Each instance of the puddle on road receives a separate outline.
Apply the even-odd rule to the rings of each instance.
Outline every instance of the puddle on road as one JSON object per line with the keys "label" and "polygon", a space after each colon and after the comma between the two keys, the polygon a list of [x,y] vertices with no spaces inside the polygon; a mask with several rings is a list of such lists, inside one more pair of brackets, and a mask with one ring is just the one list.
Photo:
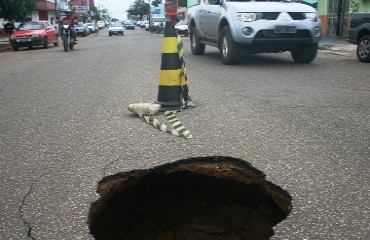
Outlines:
{"label": "puddle on road", "polygon": [[269,239],[274,233],[272,228],[287,217],[291,211],[292,207],[291,203],[292,199],[289,193],[265,179],[265,175],[245,161],[229,157],[213,156],[187,159],[145,170],[135,170],[106,177],[99,182],[97,191],[101,197],[91,205],[89,215],[89,226],[91,234],[98,240],[117,240],[121,239],[130,240],[146,239],[173,240],[181,239],[186,240],[194,239],[213,240]]}

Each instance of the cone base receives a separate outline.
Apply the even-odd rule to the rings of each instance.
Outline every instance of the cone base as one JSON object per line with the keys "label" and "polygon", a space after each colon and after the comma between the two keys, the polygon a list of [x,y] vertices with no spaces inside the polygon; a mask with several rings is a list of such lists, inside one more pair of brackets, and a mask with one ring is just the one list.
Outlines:
{"label": "cone base", "polygon": [[161,109],[172,110],[180,109],[183,105],[180,98],[181,94],[181,87],[179,86],[160,86],[158,90],[158,95],[156,103],[161,105]]}
{"label": "cone base", "polygon": [[155,101],[157,102],[154,102],[161,105],[160,110],[160,111],[175,110],[179,110],[183,108],[185,106],[180,105],[176,103],[162,102]]}

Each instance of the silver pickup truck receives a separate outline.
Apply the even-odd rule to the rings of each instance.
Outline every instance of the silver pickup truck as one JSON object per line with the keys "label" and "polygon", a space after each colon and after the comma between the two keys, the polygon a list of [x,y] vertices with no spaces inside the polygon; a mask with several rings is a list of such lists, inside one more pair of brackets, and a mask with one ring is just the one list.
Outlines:
{"label": "silver pickup truck", "polygon": [[275,53],[279,52],[290,51],[293,59],[297,63],[308,63],[314,60],[316,56],[318,48],[318,43],[321,39],[322,33],[322,27],[321,22],[315,9],[307,5],[288,0],[200,0],[199,4],[189,8],[187,19],[190,36],[192,53],[195,55],[200,55],[204,53],[206,44],[212,46],[219,48],[223,63],[228,65],[237,64],[243,54],[264,53]]}

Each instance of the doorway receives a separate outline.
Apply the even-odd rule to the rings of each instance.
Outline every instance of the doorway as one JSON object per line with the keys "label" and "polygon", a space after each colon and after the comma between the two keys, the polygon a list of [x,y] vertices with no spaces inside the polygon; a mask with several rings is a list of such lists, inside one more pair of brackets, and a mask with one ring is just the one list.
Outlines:
{"label": "doorway", "polygon": [[348,34],[348,12],[349,6],[348,1],[344,0],[329,0],[328,17],[328,34],[331,36],[337,36],[341,37],[349,35]]}

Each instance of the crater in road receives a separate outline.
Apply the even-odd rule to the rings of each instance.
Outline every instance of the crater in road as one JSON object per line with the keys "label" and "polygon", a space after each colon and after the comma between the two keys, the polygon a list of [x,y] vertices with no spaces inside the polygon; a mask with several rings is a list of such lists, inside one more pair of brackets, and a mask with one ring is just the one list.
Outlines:
{"label": "crater in road", "polygon": [[286,218],[292,209],[291,202],[292,198],[289,193],[265,179],[265,175],[245,161],[229,157],[213,156],[182,160],[150,169],[125,172],[106,177],[99,182],[97,191],[101,197],[91,205],[89,215],[89,226],[91,234],[98,240],[137,239],[195,239],[212,240],[239,239],[269,239],[273,234],[273,227]]}

